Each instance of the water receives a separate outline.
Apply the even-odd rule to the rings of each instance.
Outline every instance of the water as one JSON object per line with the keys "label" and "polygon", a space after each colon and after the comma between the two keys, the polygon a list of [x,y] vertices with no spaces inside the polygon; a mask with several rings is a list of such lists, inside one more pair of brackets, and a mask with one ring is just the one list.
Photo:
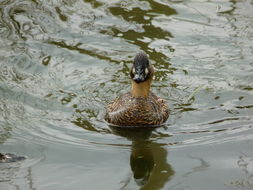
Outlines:
{"label": "water", "polygon": [[[1,0],[0,8],[0,152],[26,156],[25,160],[12,163],[0,163],[0,190],[21,189],[90,189],[119,190],[194,189],[223,189],[253,189],[253,153],[252,149],[253,131],[253,60],[253,4],[253,0],[193,1],[167,0],[127,1],[83,0],[57,1],[21,0]],[[156,71],[152,91],[167,100],[171,110],[171,115],[165,126],[150,131],[128,131],[109,128],[103,120],[106,104],[115,97],[128,91],[130,83],[128,72],[135,54],[141,49],[148,53]]]}

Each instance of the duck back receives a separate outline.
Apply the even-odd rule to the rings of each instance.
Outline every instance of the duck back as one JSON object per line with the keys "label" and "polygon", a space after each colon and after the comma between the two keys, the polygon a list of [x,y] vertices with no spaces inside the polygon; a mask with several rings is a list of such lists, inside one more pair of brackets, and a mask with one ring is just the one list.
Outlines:
{"label": "duck back", "polygon": [[154,94],[150,91],[148,98],[140,97],[134,97],[129,93],[124,94],[112,101],[107,107],[105,118],[107,122],[115,125],[126,126],[134,126],[155,125],[159,125],[165,122],[169,115],[169,110],[167,105],[165,101]]}

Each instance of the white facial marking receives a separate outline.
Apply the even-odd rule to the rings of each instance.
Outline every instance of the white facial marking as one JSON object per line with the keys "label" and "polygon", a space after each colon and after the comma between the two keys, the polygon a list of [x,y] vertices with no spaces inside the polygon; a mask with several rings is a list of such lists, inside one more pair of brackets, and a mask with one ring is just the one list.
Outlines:
{"label": "white facial marking", "polygon": [[145,70],[145,75],[148,75],[149,71],[147,67]]}

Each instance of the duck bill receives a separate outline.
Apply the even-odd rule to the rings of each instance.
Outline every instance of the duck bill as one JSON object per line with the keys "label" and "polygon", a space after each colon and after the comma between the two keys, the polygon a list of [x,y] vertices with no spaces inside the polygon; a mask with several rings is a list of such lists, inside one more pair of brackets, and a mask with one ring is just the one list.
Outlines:
{"label": "duck bill", "polygon": [[133,79],[136,83],[140,83],[145,81],[145,76],[142,74],[135,74]]}

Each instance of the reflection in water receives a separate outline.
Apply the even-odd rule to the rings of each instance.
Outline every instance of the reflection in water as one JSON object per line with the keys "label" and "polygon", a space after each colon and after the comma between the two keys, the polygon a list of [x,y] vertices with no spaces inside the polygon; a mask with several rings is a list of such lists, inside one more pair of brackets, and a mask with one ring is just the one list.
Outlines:
{"label": "reflection in water", "polygon": [[155,41],[160,41],[160,47],[162,43],[166,43],[167,48],[170,52],[175,50],[168,44],[168,40],[173,37],[170,32],[154,25],[153,20],[155,15],[159,14],[169,16],[177,14],[176,10],[172,8],[167,5],[154,1],[141,1],[139,5],[132,5],[130,2],[124,1],[121,2],[120,7],[116,6],[110,6],[109,10],[113,16],[120,16],[125,21],[130,24],[128,28],[116,25],[111,28],[114,37],[120,36],[127,41],[136,45],[149,54],[151,60],[156,60],[155,67],[160,71],[156,75],[156,80],[165,79],[168,73],[172,73],[175,68],[171,68],[171,64],[169,62],[169,57],[165,55],[160,51],[157,51],[155,47],[151,47],[151,43]]}
{"label": "reflection in water", "polygon": [[141,186],[145,185],[148,181],[150,176],[151,171],[153,170],[154,164],[154,159],[151,151],[150,151],[148,146],[143,146],[140,144],[134,144],[132,148],[132,151],[130,159],[130,163],[133,174],[133,176],[137,184]]}
{"label": "reflection in water", "polygon": [[[136,183],[140,188],[142,190],[157,190],[162,188],[170,179],[174,175],[174,171],[171,167],[167,162],[167,151],[159,143],[153,142],[149,139],[152,133],[153,129],[141,128],[124,128],[110,127],[113,133],[127,138],[132,141],[131,153],[130,160],[130,164],[134,179]],[[122,189],[124,189],[127,185],[126,183]]]}

